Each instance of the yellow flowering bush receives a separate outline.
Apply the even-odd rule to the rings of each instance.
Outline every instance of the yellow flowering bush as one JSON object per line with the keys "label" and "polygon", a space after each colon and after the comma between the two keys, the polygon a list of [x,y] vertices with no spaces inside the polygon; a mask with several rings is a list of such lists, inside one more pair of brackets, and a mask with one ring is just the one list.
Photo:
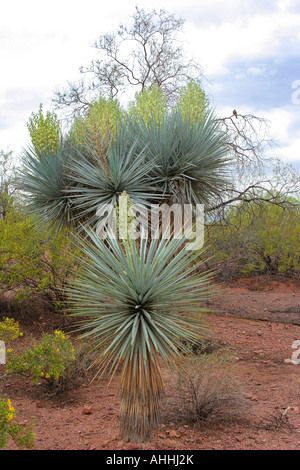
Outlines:
{"label": "yellow flowering bush", "polygon": [[10,318],[6,317],[3,321],[0,322],[0,340],[5,342],[17,339],[18,337],[23,336],[23,335],[22,331],[21,333],[19,327],[19,323],[12,318]]}
{"label": "yellow flowering bush", "polygon": [[53,334],[43,333],[40,343],[34,343],[32,348],[27,350],[20,354],[15,353],[12,351],[7,350],[7,360],[6,373],[25,375],[31,377],[33,383],[36,384],[42,379],[46,380],[53,380],[57,381],[60,377],[63,377],[70,362],[75,360],[74,348],[70,339],[66,337],[62,331],[58,330]]}
{"label": "yellow flowering bush", "polygon": [[15,421],[16,412],[11,403],[10,399],[2,398],[0,396],[0,450],[6,447],[10,438],[13,440],[19,448],[32,448],[34,443],[34,434],[32,430],[33,422],[27,426],[19,424]]}

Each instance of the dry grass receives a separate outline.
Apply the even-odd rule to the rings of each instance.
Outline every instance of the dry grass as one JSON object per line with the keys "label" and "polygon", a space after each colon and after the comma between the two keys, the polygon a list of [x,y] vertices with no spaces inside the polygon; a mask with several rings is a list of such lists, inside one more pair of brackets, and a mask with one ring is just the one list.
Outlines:
{"label": "dry grass", "polygon": [[200,424],[239,420],[243,417],[243,413],[248,405],[246,400],[243,396],[242,389],[238,382],[234,379],[233,368],[233,360],[222,349],[208,354],[202,354],[198,356],[193,356],[188,362],[184,372],[180,372],[178,376],[178,389],[182,418],[187,422]]}

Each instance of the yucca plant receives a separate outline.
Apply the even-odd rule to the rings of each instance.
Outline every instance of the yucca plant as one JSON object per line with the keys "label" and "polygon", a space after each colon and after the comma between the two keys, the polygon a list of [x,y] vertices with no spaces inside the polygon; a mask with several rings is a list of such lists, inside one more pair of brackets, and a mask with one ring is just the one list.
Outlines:
{"label": "yucca plant", "polygon": [[155,164],[155,160],[145,162],[144,151],[135,139],[129,137],[126,129],[121,127],[117,137],[106,150],[105,161],[103,161],[103,154],[99,155],[96,148],[92,145],[84,149],[77,145],[71,140],[66,139],[55,153],[49,148],[37,150],[29,147],[23,152],[23,168],[19,175],[19,186],[26,195],[30,210],[40,219],[54,224],[59,227],[67,226],[79,232],[84,224],[95,227],[98,221],[97,210],[101,204],[116,204],[120,195],[125,191],[134,203],[149,205],[150,201],[158,200],[160,190],[149,175],[150,169]]}
{"label": "yucca plant", "polygon": [[161,372],[161,361],[180,363],[183,351],[188,352],[186,344],[200,341],[205,335],[205,326],[201,314],[204,310],[201,304],[207,297],[210,290],[210,274],[199,275],[199,253],[191,252],[184,248],[185,239],[153,240],[147,244],[147,239],[141,239],[138,247],[135,241],[130,238],[122,245],[117,239],[100,240],[93,231],[88,231],[88,239],[81,239],[81,247],[85,256],[80,274],[68,290],[72,316],[81,317],[78,327],[84,338],[88,339],[99,352],[99,359],[97,363],[102,372],[108,369],[113,373],[118,367],[122,365],[121,388],[121,430],[123,439],[137,442],[151,440],[153,428],[159,421],[159,400],[164,388]]}
{"label": "yucca plant", "polygon": [[213,111],[188,116],[177,109],[159,119],[155,116],[146,120],[141,117],[132,121],[132,128],[139,141],[145,148],[145,161],[155,161],[155,165],[150,168],[149,176],[157,183],[157,187],[165,196],[165,200],[169,203],[203,204],[207,207],[214,198],[218,197],[228,184],[230,161],[228,154],[228,139],[226,135],[221,129],[220,124]]}
{"label": "yucca plant", "polygon": [[142,116],[133,115],[127,118],[122,115],[122,122],[116,123],[115,132],[109,139],[105,133],[105,139],[109,144],[99,150],[94,140],[94,133],[87,128],[86,133],[91,132],[88,146],[82,146],[71,138],[64,141],[59,149],[55,152],[48,148],[39,152],[29,149],[24,152],[24,169],[21,178],[22,188],[27,192],[34,211],[49,221],[70,225],[77,228],[84,224],[93,225],[97,218],[97,208],[104,203],[115,204],[123,190],[129,195],[133,202],[148,205],[154,202],[201,204],[208,206],[222,191],[228,185],[229,163],[227,139],[213,113],[199,114],[198,118],[189,118],[178,110],[162,116],[160,120],[154,115],[145,121]]}
{"label": "yucca plant", "polygon": [[[159,400],[164,388],[161,372],[161,361],[180,363],[187,344],[199,341],[204,334],[201,302],[207,298],[210,288],[210,274],[199,274],[200,252],[185,250],[184,238],[125,240],[111,239],[101,240],[95,233],[98,207],[104,204],[115,204],[124,190],[133,203],[151,204],[155,202],[202,204],[209,205],[228,183],[228,152],[227,137],[220,129],[218,122],[212,113],[205,113],[191,119],[177,110],[168,114],[147,116],[147,120],[134,114],[117,123],[112,138],[102,139],[98,132],[91,135],[89,147],[75,143],[71,139],[55,153],[48,151],[40,155],[27,151],[24,158],[24,168],[21,180],[24,189],[29,195],[34,212],[46,221],[71,226],[76,229],[83,254],[82,271],[68,291],[72,315],[81,317],[80,328],[84,337],[93,340],[94,348],[99,350],[99,366],[102,373],[109,367],[112,373],[122,365],[121,388],[121,423],[122,435],[125,440],[145,441],[151,439],[153,428],[159,419]],[[110,143],[105,147],[97,145],[100,141]]]}
{"label": "yucca plant", "polygon": [[54,152],[52,148],[47,146],[43,149],[37,149],[33,147],[29,147],[23,151],[23,168],[19,174],[18,183],[20,188],[25,194],[29,210],[43,222],[55,224],[59,227],[66,226],[74,228],[77,217],[77,211],[71,198],[68,192],[71,184],[69,176],[69,162],[71,154],[70,142],[66,141]]}
{"label": "yucca plant", "polygon": [[150,205],[150,201],[158,200],[160,195],[160,189],[150,177],[150,171],[155,163],[155,159],[145,162],[145,147],[141,147],[137,139],[129,133],[126,123],[118,128],[117,137],[112,140],[106,154],[106,161],[105,166],[95,146],[84,149],[74,147],[69,165],[69,177],[72,183],[67,192],[79,213],[78,222],[84,221],[89,226],[95,226],[98,220],[97,209],[104,204],[118,204],[119,196],[125,191],[134,204]]}

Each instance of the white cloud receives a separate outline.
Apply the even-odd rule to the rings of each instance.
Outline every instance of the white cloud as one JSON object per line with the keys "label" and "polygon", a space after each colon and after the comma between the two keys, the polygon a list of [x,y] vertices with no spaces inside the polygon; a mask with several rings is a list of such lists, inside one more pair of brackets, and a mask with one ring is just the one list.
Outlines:
{"label": "white cloud", "polygon": [[[266,67],[267,59],[273,58],[274,63],[281,64],[287,56],[299,56],[300,26],[300,15],[298,0],[231,0],[230,4],[220,0],[155,0],[150,3],[145,0],[116,0],[110,3],[97,0],[54,0],[47,2],[36,0],[11,0],[2,4],[0,22],[1,77],[0,98],[0,148],[11,148],[16,151],[28,140],[26,122],[32,111],[36,111],[41,101],[48,107],[55,88],[65,86],[68,80],[76,81],[79,76],[77,68],[81,65],[88,65],[95,52],[91,45],[98,35],[107,31],[115,31],[121,22],[128,23],[137,3],[147,10],[164,8],[168,11],[186,19],[183,38],[191,53],[200,62],[207,77],[213,81],[210,91],[221,93],[224,76],[242,80],[250,76],[254,78],[274,73]],[[300,137],[296,130],[292,136],[289,129],[300,106],[293,111],[281,108],[266,112],[262,102],[261,110],[253,109],[252,113],[271,118],[273,132],[282,143],[282,149],[290,159],[297,155]],[[239,61],[245,65],[242,69],[231,71],[231,64]],[[292,80],[300,79],[297,75]],[[236,95],[237,104],[240,98]]]}
{"label": "white cloud", "polygon": [[262,66],[263,67],[249,67],[247,70],[247,74],[251,75],[256,76],[264,75],[266,71],[266,68]]}
{"label": "white cloud", "polygon": [[[300,22],[300,14],[296,14],[285,10],[283,11],[278,10],[270,12],[253,13],[248,16],[237,15],[234,21],[225,21],[219,24],[211,23],[206,26],[199,26],[191,21],[186,26],[189,42],[192,44],[193,54],[198,57],[203,65],[205,72],[210,76],[222,75],[230,72],[229,63],[240,60],[248,61],[255,60],[259,61],[267,57],[271,57],[275,59],[280,59],[282,55],[291,54],[294,52],[297,56],[299,52],[299,42],[293,39],[299,34]],[[227,4],[223,1],[223,9],[228,8]],[[216,3],[211,2],[212,6]]]}
{"label": "white cloud", "polygon": [[293,124],[295,120],[299,122],[299,113],[300,109],[292,108],[283,109],[285,108],[275,109],[268,113],[267,117],[270,122],[270,134],[278,144],[278,147],[274,149],[274,155],[286,161],[296,162],[300,162],[300,128],[295,130]]}

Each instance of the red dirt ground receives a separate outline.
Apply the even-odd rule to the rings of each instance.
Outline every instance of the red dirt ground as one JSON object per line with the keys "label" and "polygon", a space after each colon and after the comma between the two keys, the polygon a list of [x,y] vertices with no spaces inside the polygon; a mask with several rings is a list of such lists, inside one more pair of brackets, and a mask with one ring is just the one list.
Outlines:
{"label": "red dirt ground", "polygon": [[[35,449],[40,450],[92,450],[96,449],[187,450],[207,449],[212,450],[261,450],[300,450],[300,364],[291,363],[293,341],[300,340],[300,281],[278,282],[266,277],[239,280],[234,284],[217,286],[223,291],[220,295],[211,299],[208,306],[218,311],[207,317],[211,332],[211,338],[234,354],[234,374],[241,384],[243,396],[249,405],[243,412],[242,420],[198,427],[182,419],[178,404],[175,378],[169,370],[164,369],[166,392],[161,404],[162,415],[161,426],[155,431],[152,443],[139,444],[122,442],[119,435],[119,375],[114,377],[109,387],[107,378],[92,382],[86,380],[78,388],[65,392],[58,397],[49,398],[42,391],[42,387],[32,386],[28,379],[10,377],[0,382],[0,393],[9,397],[17,411],[18,421],[25,423],[35,419]],[[20,323],[20,327],[24,334],[24,344],[31,336],[38,337],[42,331],[52,331],[61,325],[61,317],[42,310],[32,310],[31,315],[4,311],[0,309],[0,317],[5,315],[14,316]],[[276,421],[289,408],[283,421]],[[14,443],[10,443],[8,450],[15,449]],[[270,422],[274,428],[263,429]],[[275,423],[280,423],[276,431]]]}

